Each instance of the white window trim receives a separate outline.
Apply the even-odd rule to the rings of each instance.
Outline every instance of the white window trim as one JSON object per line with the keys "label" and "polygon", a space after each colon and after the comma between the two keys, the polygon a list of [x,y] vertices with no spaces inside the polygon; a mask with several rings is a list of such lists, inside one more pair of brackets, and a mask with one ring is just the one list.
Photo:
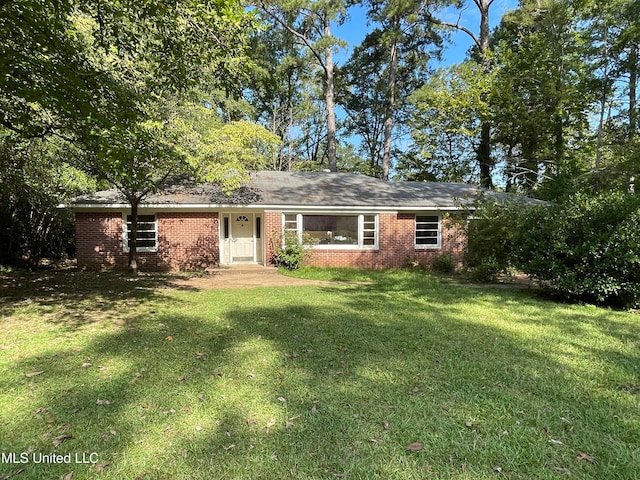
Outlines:
{"label": "white window trim", "polygon": [[[308,215],[314,215],[318,214],[332,216],[330,215],[341,216],[353,216],[358,218],[358,245],[312,245],[311,248],[321,250],[375,250],[379,249],[379,215],[375,213],[349,214],[345,213],[325,212],[319,213],[313,212]],[[374,216],[375,225],[374,245],[364,245],[364,216]],[[284,242],[285,232],[294,230],[290,228],[285,230],[285,215],[296,215],[296,232],[299,242],[303,243],[303,218],[305,214],[283,213],[282,218],[283,246]]]}
{"label": "white window trim", "polygon": [[[158,252],[158,221],[157,214],[153,213],[140,213],[137,215],[153,215],[154,219],[155,231],[154,229],[155,237],[155,247],[143,247],[137,246],[136,250],[138,253],[151,252]],[[122,231],[123,251],[128,254],[130,250],[128,239],[127,221],[127,217],[130,216],[130,213],[124,211],[122,221],[123,233]]]}
{"label": "white window trim", "polygon": [[[414,213],[414,249],[419,250],[427,250],[442,249],[442,216],[431,212],[424,212],[420,213]],[[437,217],[437,244],[417,244],[416,240],[417,228],[418,223],[416,218],[420,216],[432,216]]]}

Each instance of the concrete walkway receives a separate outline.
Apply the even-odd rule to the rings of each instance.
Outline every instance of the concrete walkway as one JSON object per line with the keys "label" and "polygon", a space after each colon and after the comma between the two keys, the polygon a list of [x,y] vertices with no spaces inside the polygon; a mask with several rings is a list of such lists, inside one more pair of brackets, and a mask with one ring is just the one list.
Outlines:
{"label": "concrete walkway", "polygon": [[243,264],[227,267],[222,267],[215,270],[210,274],[205,276],[197,276],[185,278],[177,278],[171,282],[176,285],[188,288],[207,289],[213,288],[222,289],[245,288],[281,286],[318,285],[325,285],[332,282],[312,280],[294,278],[280,274],[275,267],[265,267],[260,265],[250,264]]}

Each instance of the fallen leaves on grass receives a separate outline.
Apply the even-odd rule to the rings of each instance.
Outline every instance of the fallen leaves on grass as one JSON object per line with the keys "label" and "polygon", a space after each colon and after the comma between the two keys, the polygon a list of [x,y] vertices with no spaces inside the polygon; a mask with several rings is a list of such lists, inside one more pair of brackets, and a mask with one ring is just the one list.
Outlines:
{"label": "fallen leaves on grass", "polygon": [[102,473],[103,469],[110,465],[110,462],[103,462],[101,463],[95,464],[95,468],[98,473]]}
{"label": "fallen leaves on grass", "polygon": [[273,418],[269,420],[266,425],[266,433],[268,434],[270,433],[270,429],[276,424],[276,420]]}
{"label": "fallen leaves on grass", "polygon": [[14,472],[0,475],[0,480],[7,480],[11,478],[15,477],[24,471],[24,469],[20,468]]}
{"label": "fallen leaves on grass", "polygon": [[33,371],[31,372],[25,373],[25,376],[28,378],[30,378],[41,375],[42,374],[46,372],[42,371]]}
{"label": "fallen leaves on grass", "polygon": [[110,405],[111,402],[109,400],[97,399],[96,401],[96,405]]}
{"label": "fallen leaves on grass", "polygon": [[415,452],[420,451],[424,448],[424,444],[421,442],[415,442],[409,445],[405,448],[407,451],[411,451]]}
{"label": "fallen leaves on grass", "polygon": [[73,438],[72,435],[62,435],[55,438],[52,443],[53,443],[54,447],[57,447],[67,440]]}
{"label": "fallen leaves on grass", "polygon": [[585,452],[579,452],[576,458],[577,461],[586,461],[590,463],[592,463],[595,461],[593,456],[592,456]]}

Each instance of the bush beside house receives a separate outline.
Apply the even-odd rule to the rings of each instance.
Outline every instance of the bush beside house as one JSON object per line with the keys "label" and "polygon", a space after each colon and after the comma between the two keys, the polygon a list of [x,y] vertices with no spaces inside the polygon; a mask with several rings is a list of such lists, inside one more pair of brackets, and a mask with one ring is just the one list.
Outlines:
{"label": "bush beside house", "polygon": [[493,203],[477,209],[477,219],[470,223],[467,263],[478,274],[488,276],[514,269],[521,271],[564,296],[592,302],[631,307],[640,303],[640,196],[614,192],[609,192],[595,196],[577,194],[561,202],[544,206],[528,206],[512,204],[500,208]]}

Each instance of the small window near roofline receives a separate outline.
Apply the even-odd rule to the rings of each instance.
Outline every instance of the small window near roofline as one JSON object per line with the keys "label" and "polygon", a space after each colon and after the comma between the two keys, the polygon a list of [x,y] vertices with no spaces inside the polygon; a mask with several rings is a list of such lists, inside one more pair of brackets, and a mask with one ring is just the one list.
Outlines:
{"label": "small window near roofline", "polygon": [[415,249],[426,249],[441,248],[441,218],[437,215],[415,215]]}
{"label": "small window near roofline", "polygon": [[[141,252],[153,252],[157,251],[157,220],[156,215],[138,215],[137,222],[136,251]],[[131,215],[127,215],[126,218],[124,233],[124,252],[130,252],[130,237],[132,224],[131,219]]]}

